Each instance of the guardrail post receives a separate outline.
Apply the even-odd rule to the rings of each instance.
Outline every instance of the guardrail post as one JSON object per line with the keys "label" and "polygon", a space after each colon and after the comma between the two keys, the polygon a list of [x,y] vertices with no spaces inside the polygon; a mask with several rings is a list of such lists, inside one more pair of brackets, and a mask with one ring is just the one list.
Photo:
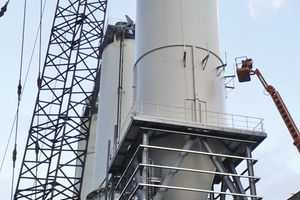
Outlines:
{"label": "guardrail post", "polygon": [[136,107],[136,102],[133,102],[131,113],[131,117],[135,116],[136,114],[137,116],[137,107],[136,109],[137,105]]}
{"label": "guardrail post", "polygon": [[172,120],[174,121],[175,120],[174,111],[174,107],[172,107]]}
{"label": "guardrail post", "polygon": [[140,108],[141,106],[140,110],[141,108],[140,112],[142,112],[139,114],[143,115],[144,114],[143,111],[144,113],[143,108],[143,104],[144,103],[140,102]]}

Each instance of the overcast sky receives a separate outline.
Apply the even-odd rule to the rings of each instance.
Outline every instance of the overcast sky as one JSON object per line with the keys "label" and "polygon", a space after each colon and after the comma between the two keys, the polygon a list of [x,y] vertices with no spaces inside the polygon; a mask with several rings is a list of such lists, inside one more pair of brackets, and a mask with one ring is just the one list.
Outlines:
{"label": "overcast sky", "polygon": [[[268,83],[276,88],[280,93],[296,124],[300,127],[300,109],[299,105],[300,93],[299,89],[300,83],[300,67],[298,63],[300,56],[300,0],[219,0],[220,35],[223,59],[225,62],[225,51],[227,55],[227,62],[226,75],[234,74],[233,66],[235,57],[246,55],[254,60],[254,68],[259,68]],[[228,113],[264,118],[265,130],[268,134],[268,138],[253,152],[253,157],[260,160],[255,166],[255,175],[262,178],[257,185],[258,196],[263,196],[265,200],[279,200],[286,199],[300,190],[299,180],[300,176],[300,156],[297,150],[293,145],[293,141],[270,97],[266,93],[256,77],[252,77],[252,81],[247,83],[238,83],[236,78],[234,82],[235,89],[229,92],[226,100]],[[21,44],[23,12],[23,4],[16,0],[11,0],[4,16],[0,18],[0,95],[0,162],[2,160],[11,129],[17,106],[17,88],[19,76]],[[35,52],[22,100],[20,111],[20,121],[18,135],[18,159],[16,173],[17,178],[33,110],[36,96],[36,79],[38,71],[38,65],[37,52]],[[22,73],[22,81],[24,82],[37,30],[39,17],[39,2],[30,0],[27,6],[26,35],[24,61],[24,65]],[[0,173],[0,191],[1,199],[10,199],[10,192],[12,165],[11,157],[13,148],[13,135],[3,167]],[[126,13],[135,20],[135,0],[110,0],[111,4],[108,11],[110,17],[122,19]],[[45,17],[43,24],[43,49],[46,49],[49,37],[55,5],[53,1],[46,4]],[[5,4],[6,0],[0,0],[0,7]]]}

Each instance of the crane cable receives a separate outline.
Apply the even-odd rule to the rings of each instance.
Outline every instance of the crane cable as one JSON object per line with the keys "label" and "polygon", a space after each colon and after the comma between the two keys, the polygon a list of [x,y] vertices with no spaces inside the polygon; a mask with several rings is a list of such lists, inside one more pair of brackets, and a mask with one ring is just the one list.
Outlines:
{"label": "crane cable", "polygon": [[11,200],[13,200],[13,195],[14,179],[15,169],[15,165],[17,158],[17,143],[18,129],[19,115],[19,111],[21,98],[22,90],[22,86],[21,82],[22,78],[23,57],[24,52],[24,48],[25,30],[26,12],[26,8],[27,0],[25,0],[24,3],[23,23],[22,37],[21,50],[20,71],[19,78],[19,83],[17,92],[18,94],[18,99],[17,110],[16,119],[15,140],[13,154],[12,158],[13,160],[13,164],[12,179],[11,184],[12,182],[11,189]]}
{"label": "crane cable", "polygon": [[[40,26],[36,34],[35,40],[31,54],[31,55],[28,66],[25,79],[23,85],[22,93],[21,95],[21,99],[22,101],[22,96],[24,92],[26,86],[27,80],[29,73],[33,57],[34,51],[36,46],[39,33]],[[1,172],[3,167],[7,152],[8,148],[11,138],[16,121],[16,119],[17,113],[16,113],[14,118],[10,132],[10,134],[8,140],[6,144],[5,153],[4,151],[4,156],[3,156],[0,168],[0,174]],[[44,14],[45,7],[47,0],[45,0],[45,2],[43,8],[43,12]]]}
{"label": "crane cable", "polygon": [[2,8],[1,7],[0,13],[0,17],[2,17],[7,10],[7,7],[10,0],[8,0]]}
{"label": "crane cable", "polygon": [[[41,84],[41,66],[42,60],[41,62],[42,56],[41,57],[42,45],[42,28],[43,10],[43,4],[42,0],[40,0],[40,15],[39,32],[39,52],[38,69],[38,76],[37,81],[38,93],[40,92]],[[39,134],[37,130],[36,137],[35,146],[36,162],[36,166],[38,165],[39,158],[38,157],[40,148],[39,145]],[[36,178],[34,180],[34,186],[37,186],[38,167],[37,166],[35,174]],[[39,125],[39,123],[40,113],[38,109],[37,116],[37,125]],[[37,199],[37,194],[36,190],[31,192],[35,193],[35,199]]]}

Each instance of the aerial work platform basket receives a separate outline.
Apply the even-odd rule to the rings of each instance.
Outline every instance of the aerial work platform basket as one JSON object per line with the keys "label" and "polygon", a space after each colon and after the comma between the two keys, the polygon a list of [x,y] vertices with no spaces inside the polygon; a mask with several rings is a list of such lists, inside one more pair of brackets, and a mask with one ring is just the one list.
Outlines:
{"label": "aerial work platform basket", "polygon": [[247,67],[243,67],[245,68],[238,68],[237,70],[237,74],[239,82],[246,82],[251,80],[250,75],[250,69]]}
{"label": "aerial work platform basket", "polygon": [[244,59],[246,60],[242,60],[241,63],[238,63],[236,60],[236,65],[237,69],[236,69],[239,82],[246,82],[251,80],[250,76],[252,71],[252,59]]}

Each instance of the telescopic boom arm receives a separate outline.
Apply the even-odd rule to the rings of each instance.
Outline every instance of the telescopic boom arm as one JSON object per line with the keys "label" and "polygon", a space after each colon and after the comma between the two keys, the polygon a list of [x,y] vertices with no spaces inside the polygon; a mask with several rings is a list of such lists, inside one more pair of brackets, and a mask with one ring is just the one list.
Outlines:
{"label": "telescopic boom arm", "polygon": [[[264,78],[258,69],[257,68],[254,72],[252,69],[252,59],[246,59],[246,60],[242,62],[248,63],[249,60],[250,60],[251,64],[251,65],[244,65],[240,68],[237,68],[237,74],[240,82],[250,81],[250,75],[256,74],[258,78],[267,92],[271,95],[271,97],[275,104],[280,114],[290,133],[294,141],[294,143],[300,154],[300,135],[299,131],[294,122],[290,114],[281,97],[274,87],[270,85],[268,85]],[[248,72],[249,78],[245,78],[246,71]]]}

